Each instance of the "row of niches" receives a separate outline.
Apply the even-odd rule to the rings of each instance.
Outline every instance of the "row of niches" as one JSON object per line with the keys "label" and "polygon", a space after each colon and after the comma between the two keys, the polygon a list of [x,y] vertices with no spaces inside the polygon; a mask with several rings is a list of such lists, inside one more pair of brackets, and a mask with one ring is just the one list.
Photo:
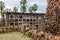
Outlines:
{"label": "row of niches", "polygon": [[[24,27],[24,24],[20,23],[12,23],[14,22],[10,23],[10,26],[14,26],[23,25]],[[29,26],[33,27],[34,26],[39,27],[37,26],[41,26],[42,25],[36,24],[32,25],[34,24],[29,24]],[[27,23],[26,25],[28,25]]]}
{"label": "row of niches", "polygon": [[34,28],[32,27],[36,28],[34,27],[40,27],[40,25],[30,25],[26,24],[28,25],[22,25],[25,27],[29,27]]}
{"label": "row of niches", "polygon": [[9,19],[10,21],[8,22],[16,22],[27,21],[28,22],[33,21],[38,22],[39,21],[43,21],[40,19]]}
{"label": "row of niches", "polygon": [[23,21],[42,21],[42,19],[23,19]]}
{"label": "row of niches", "polygon": [[40,25],[42,23],[40,22],[41,23],[37,22],[23,22],[23,24],[27,25],[25,24],[36,25]]}
{"label": "row of niches", "polygon": [[23,24],[21,25],[25,26],[29,27],[27,26],[34,27],[40,27],[40,25],[36,25],[38,24],[34,25],[29,25],[31,24],[27,25],[29,24],[25,25]]}
{"label": "row of niches", "polygon": [[13,20],[15,19],[10,19],[9,22],[18,22],[18,19]]}
{"label": "row of niches", "polygon": [[27,27],[29,27],[31,29],[39,29],[39,25],[33,26],[35,25],[32,26],[26,25],[22,26],[26,28]]}
{"label": "row of niches", "polygon": [[27,21],[23,22],[24,25],[28,25],[26,24],[31,25],[40,25],[42,23],[40,22],[25,22]]}
{"label": "row of niches", "polygon": [[22,16],[14,15],[9,15],[9,18],[22,18]]}
{"label": "row of niches", "polygon": [[12,19],[11,18],[9,22],[21,22],[28,23],[26,22],[30,23],[28,22],[37,23],[41,23],[41,21],[37,20],[26,20],[28,21],[24,20],[22,21],[21,19],[20,21],[17,19],[14,20]]}
{"label": "row of niches", "polygon": [[30,16],[26,15],[27,16],[23,15],[9,15],[9,18],[42,18],[39,16],[32,16],[28,15]]}
{"label": "row of niches", "polygon": [[41,29],[39,27],[41,26],[37,25],[35,26],[30,27],[33,29]]}
{"label": "row of niches", "polygon": [[10,26],[21,25],[23,24],[21,23],[16,23],[12,22],[11,21]]}
{"label": "row of niches", "polygon": [[16,24],[14,23],[21,25],[23,24],[28,25],[26,24],[33,25],[40,25],[42,23],[40,22],[41,23],[37,22],[36,23],[34,22],[35,23],[31,22],[10,22],[10,24]]}
{"label": "row of niches", "polygon": [[12,23],[14,22],[10,23],[11,26],[16,25],[18,25],[18,23]]}

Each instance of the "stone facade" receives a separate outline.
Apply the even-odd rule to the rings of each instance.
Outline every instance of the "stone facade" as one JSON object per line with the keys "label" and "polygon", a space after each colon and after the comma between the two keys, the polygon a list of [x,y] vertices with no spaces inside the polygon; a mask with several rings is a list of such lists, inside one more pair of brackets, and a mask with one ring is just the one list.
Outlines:
{"label": "stone facade", "polygon": [[6,19],[6,26],[13,26],[17,28],[18,27],[19,27],[23,28],[24,26],[24,28],[29,27],[32,29],[42,29],[40,30],[44,29],[44,25],[45,27],[44,22],[45,14],[43,13],[17,13],[11,12],[7,12]]}
{"label": "stone facade", "polygon": [[54,34],[60,34],[60,0],[47,0],[48,4],[47,7],[46,11],[47,9],[46,18],[46,26],[45,30],[48,32],[50,32]]}

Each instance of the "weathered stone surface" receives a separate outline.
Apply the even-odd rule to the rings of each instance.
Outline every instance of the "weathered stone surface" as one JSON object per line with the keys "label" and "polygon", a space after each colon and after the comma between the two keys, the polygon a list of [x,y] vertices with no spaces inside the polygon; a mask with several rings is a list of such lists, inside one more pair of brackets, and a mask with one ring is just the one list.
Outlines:
{"label": "weathered stone surface", "polygon": [[47,32],[50,32],[54,34],[54,35],[59,34],[60,34],[60,25],[59,27],[60,23],[60,0],[48,0],[47,3],[48,1],[48,5],[46,10],[47,10],[46,18],[47,22],[46,20],[46,26],[45,30],[47,30]]}

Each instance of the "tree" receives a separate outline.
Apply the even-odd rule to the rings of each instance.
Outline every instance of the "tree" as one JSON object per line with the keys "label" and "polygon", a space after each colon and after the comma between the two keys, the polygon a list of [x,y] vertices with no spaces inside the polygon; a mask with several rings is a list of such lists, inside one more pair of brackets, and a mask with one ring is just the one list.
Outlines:
{"label": "tree", "polygon": [[5,12],[3,10],[5,6],[3,2],[1,0],[0,2],[0,8],[1,20],[1,25],[5,25],[5,21],[4,16]]}
{"label": "tree", "polygon": [[33,4],[33,6],[30,6],[29,11],[30,12],[32,13],[37,10],[38,7],[37,4]]}
{"label": "tree", "polygon": [[15,6],[13,9],[13,12],[17,12],[18,10]]}
{"label": "tree", "polygon": [[26,0],[21,0],[21,2],[20,0],[21,10],[23,13],[26,12]]}
{"label": "tree", "polygon": [[32,6],[30,6],[29,11],[30,12],[32,13]]}
{"label": "tree", "polygon": [[1,17],[4,18],[4,14],[2,12],[5,6],[3,2],[1,0],[0,3],[0,7]]}
{"label": "tree", "polygon": [[4,10],[7,12],[12,12],[12,11],[11,7],[9,10],[8,8]]}
{"label": "tree", "polygon": [[38,7],[37,4],[33,4],[32,9],[34,11],[36,11]]}

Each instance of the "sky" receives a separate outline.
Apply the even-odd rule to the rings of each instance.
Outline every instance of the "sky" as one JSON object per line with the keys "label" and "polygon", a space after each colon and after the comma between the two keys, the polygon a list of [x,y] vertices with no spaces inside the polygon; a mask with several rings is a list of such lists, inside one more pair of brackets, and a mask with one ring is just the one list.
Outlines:
{"label": "sky", "polygon": [[[37,4],[38,6],[38,8],[36,12],[39,13],[46,13],[47,0],[27,0],[27,5],[26,3],[27,7],[27,10],[30,9],[28,8],[34,4]],[[21,7],[19,1],[21,0],[0,0],[1,1],[5,3],[5,9],[8,9],[6,8],[11,9],[9,8],[13,9],[13,7],[17,7],[19,12]],[[27,12],[29,12],[28,10]]]}

